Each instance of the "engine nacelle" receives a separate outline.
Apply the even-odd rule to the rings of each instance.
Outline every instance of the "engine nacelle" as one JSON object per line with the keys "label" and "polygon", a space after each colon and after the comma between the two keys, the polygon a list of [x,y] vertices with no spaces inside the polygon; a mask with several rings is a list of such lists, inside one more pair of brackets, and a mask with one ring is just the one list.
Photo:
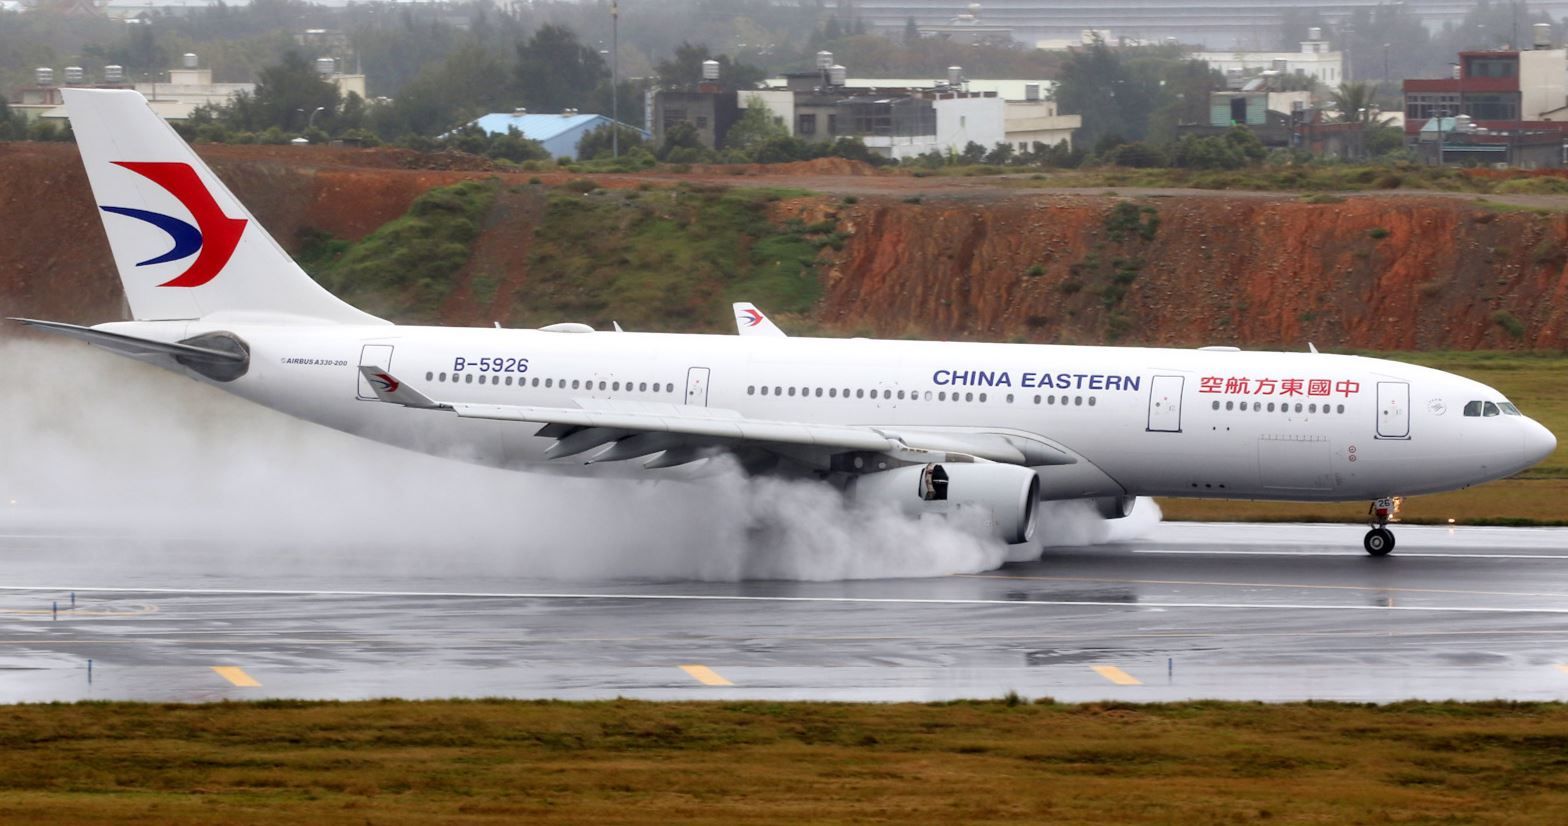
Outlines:
{"label": "engine nacelle", "polygon": [[851,480],[849,493],[861,501],[890,501],[909,514],[946,514],[965,507],[978,507],[987,511],[998,537],[1011,544],[1027,542],[1034,532],[1040,480],[1032,470],[1015,465],[967,463],[933,464],[911,466],[861,475]]}
{"label": "engine nacelle", "polygon": [[1133,496],[1122,496],[1120,497],[1101,497],[1091,500],[1099,514],[1106,520],[1125,518],[1133,512],[1137,499]]}

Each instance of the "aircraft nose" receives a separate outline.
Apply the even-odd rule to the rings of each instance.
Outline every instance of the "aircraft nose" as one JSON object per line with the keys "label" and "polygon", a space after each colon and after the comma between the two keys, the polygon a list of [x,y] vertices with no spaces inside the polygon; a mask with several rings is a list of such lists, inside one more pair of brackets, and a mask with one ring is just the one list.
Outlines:
{"label": "aircraft nose", "polygon": [[1526,420],[1526,430],[1523,441],[1523,459],[1527,467],[1542,461],[1556,450],[1557,440],[1552,432],[1534,420]]}

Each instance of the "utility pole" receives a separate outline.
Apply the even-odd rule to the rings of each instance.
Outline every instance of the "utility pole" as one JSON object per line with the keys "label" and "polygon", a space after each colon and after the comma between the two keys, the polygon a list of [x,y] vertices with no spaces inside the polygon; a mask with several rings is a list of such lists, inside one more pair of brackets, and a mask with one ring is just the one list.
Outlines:
{"label": "utility pole", "polygon": [[618,159],[619,151],[618,82],[618,19],[619,15],[618,0],[612,0],[611,6],[612,24],[612,48],[611,52],[612,78],[612,157]]}

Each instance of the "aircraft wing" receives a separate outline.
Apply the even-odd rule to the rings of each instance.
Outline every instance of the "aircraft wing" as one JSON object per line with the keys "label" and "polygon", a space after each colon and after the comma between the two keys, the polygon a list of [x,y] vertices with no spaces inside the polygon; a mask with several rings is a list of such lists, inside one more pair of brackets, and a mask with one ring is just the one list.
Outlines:
{"label": "aircraft wing", "polygon": [[827,469],[838,454],[859,452],[884,455],[903,461],[991,462],[1031,466],[1073,464],[1075,457],[1051,445],[1016,435],[963,431],[926,431],[863,425],[837,425],[749,418],[733,410],[652,402],[576,399],[577,407],[553,407],[436,401],[378,367],[362,366],[361,370],[381,401],[421,409],[449,411],[461,417],[542,424],[539,435],[557,439],[545,454],[548,459],[564,458],[606,446],[590,462],[616,461],[652,455],[647,467],[666,467],[693,461],[701,448],[759,448],[799,462]]}
{"label": "aircraft wing", "polygon": [[732,305],[736,319],[738,333],[743,336],[786,337],[785,333],[752,304],[748,302],[737,302]]}

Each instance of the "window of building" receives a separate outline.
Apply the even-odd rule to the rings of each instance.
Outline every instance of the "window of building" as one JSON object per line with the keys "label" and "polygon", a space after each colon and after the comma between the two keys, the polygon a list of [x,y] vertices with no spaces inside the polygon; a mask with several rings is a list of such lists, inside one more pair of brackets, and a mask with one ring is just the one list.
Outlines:
{"label": "window of building", "polygon": [[812,136],[816,135],[817,117],[816,113],[801,113],[797,119],[797,134],[800,136]]}
{"label": "window of building", "polygon": [[837,115],[831,113],[827,115],[826,121],[827,135],[831,137],[837,134]]}
{"label": "window of building", "polygon": [[695,119],[695,127],[700,131],[706,130],[708,127],[708,117],[699,115]]}
{"label": "window of building", "polygon": [[1465,77],[1484,78],[1500,78],[1515,77],[1518,73],[1518,63],[1517,58],[1486,58],[1475,57],[1467,59]]}
{"label": "window of building", "polygon": [[1519,116],[1519,93],[1496,93],[1494,94],[1465,94],[1463,104],[1465,113],[1477,120],[1517,120]]}

